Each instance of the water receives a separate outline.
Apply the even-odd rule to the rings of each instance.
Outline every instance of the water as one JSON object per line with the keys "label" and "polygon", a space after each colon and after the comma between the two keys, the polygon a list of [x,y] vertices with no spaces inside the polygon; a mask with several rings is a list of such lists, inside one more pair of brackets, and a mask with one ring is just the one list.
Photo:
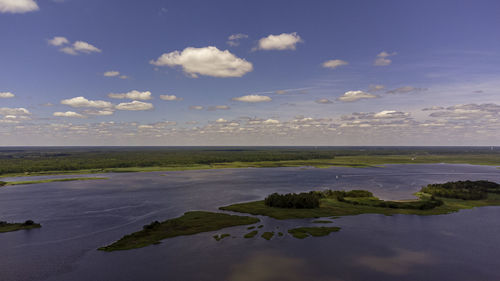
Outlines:
{"label": "water", "polygon": [[[243,240],[242,235],[248,232],[245,226],[164,240],[162,244],[134,250],[107,253],[95,250],[101,246],[106,245],[154,220],[163,220],[176,217],[189,210],[216,211],[219,206],[260,199],[273,192],[295,192],[324,189],[367,189],[383,199],[408,199],[424,184],[456,180],[473,180],[484,179],[500,182],[500,171],[494,167],[482,166],[434,164],[430,165],[388,165],[383,168],[352,168],[306,169],[301,168],[237,169],[142,173],[108,174],[109,180],[64,182],[4,187],[0,189],[0,219],[11,221],[35,220],[44,226],[40,229],[0,234],[0,280],[48,280],[52,281],[83,280],[326,280],[500,280],[500,246],[498,235],[500,231],[500,207],[487,207],[461,211],[450,215],[428,216],[399,215],[387,216],[370,214],[339,218],[328,226],[340,226],[342,231],[323,237],[300,240],[287,235],[267,241],[259,237]],[[311,219],[281,221],[261,216],[264,226],[259,235],[264,231],[284,232],[291,227],[314,225]],[[211,236],[220,233],[229,233],[234,236],[217,242]]]}

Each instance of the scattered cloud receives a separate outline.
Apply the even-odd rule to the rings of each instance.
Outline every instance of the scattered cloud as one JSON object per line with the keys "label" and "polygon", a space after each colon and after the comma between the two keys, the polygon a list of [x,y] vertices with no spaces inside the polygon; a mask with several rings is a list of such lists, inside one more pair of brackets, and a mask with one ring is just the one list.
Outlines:
{"label": "scattered cloud", "polygon": [[215,77],[240,77],[253,70],[253,64],[243,59],[238,57],[228,51],[229,50],[222,51],[212,45],[207,47],[199,48],[190,47],[186,48],[181,52],[177,51],[162,54],[157,60],[150,61],[150,63],[156,66],[171,66],[169,67],[181,66],[184,72],[194,78],[198,77],[198,75],[203,75]]}
{"label": "scattered cloud", "polygon": [[175,95],[159,95],[160,99],[167,101],[182,101],[183,99],[182,97],[178,97]]}
{"label": "scattered cloud", "polygon": [[0,0],[0,13],[23,13],[35,11],[39,10],[39,8],[37,4],[34,0]]}
{"label": "scattered cloud", "polygon": [[330,100],[325,98],[322,98],[315,101],[315,102],[319,104],[330,104],[334,103]]}
{"label": "scattered cloud", "polygon": [[103,116],[107,116],[115,114],[113,109],[104,109],[102,110],[85,110],[84,113],[88,115]]}
{"label": "scattered cloud", "polygon": [[0,98],[12,98],[16,96],[13,93],[9,92],[0,92]]}
{"label": "scattered cloud", "polygon": [[211,106],[206,109],[209,111],[224,110],[229,110],[230,108],[229,106],[225,105],[217,105],[215,106]]}
{"label": "scattered cloud", "polygon": [[238,97],[231,99],[235,101],[236,101],[252,103],[263,102],[268,102],[272,100],[269,96],[259,95],[246,95],[244,96]]}
{"label": "scattered cloud", "polygon": [[54,111],[53,116],[58,117],[63,117],[80,118],[85,118],[85,116],[81,114],[71,111],[67,111],[65,112],[55,112]]}
{"label": "scattered cloud", "polygon": [[31,114],[28,109],[22,108],[11,108],[3,107],[1,108],[0,109],[0,115],[12,115],[16,116],[25,115],[31,115]]}
{"label": "scattered cloud", "polygon": [[51,39],[48,40],[48,43],[53,46],[60,46],[66,44],[70,43],[69,42],[67,38],[59,36],[56,36]]}
{"label": "scattered cloud", "polygon": [[218,119],[214,122],[219,123],[225,123],[229,122],[225,119],[221,118]]}
{"label": "scattered cloud", "polygon": [[431,106],[433,107],[423,108],[422,111],[432,111],[443,110],[444,108],[445,107],[437,106]]}
{"label": "scattered cloud", "polygon": [[390,110],[386,110],[382,111],[373,115],[374,118],[405,118],[409,116],[409,113],[406,113],[398,111]]}
{"label": "scattered cloud", "polygon": [[269,119],[262,121],[263,124],[270,125],[279,124],[280,122],[279,120],[273,119]]}
{"label": "scattered cloud", "polygon": [[295,50],[297,44],[303,42],[300,36],[295,32],[291,33],[284,33],[277,35],[270,35],[266,37],[262,38],[258,41],[258,46],[253,50]]}
{"label": "scattered cloud", "polygon": [[194,110],[202,110],[205,108],[202,106],[196,105],[194,106],[190,106],[189,109]]}
{"label": "scattered cloud", "polygon": [[103,72],[105,73],[103,75],[106,77],[115,77],[120,75],[120,73],[121,72],[112,70],[110,71]]}
{"label": "scattered cloud", "polygon": [[396,52],[389,53],[384,51],[383,51],[377,55],[375,60],[374,63],[375,66],[386,66],[391,64],[392,62],[392,60],[387,57],[393,56],[397,54]]}
{"label": "scattered cloud", "polygon": [[325,68],[335,69],[336,68],[344,65],[348,65],[349,63],[346,61],[338,59],[333,59],[335,60],[329,60],[324,62],[322,65]]}
{"label": "scattered cloud", "polygon": [[77,41],[73,43],[73,47],[76,51],[85,53],[100,52],[102,51],[98,48],[86,42],[82,41]]}
{"label": "scattered cloud", "polygon": [[418,92],[425,91],[428,89],[426,88],[417,88],[410,86],[405,86],[403,87],[402,87],[387,91],[386,93],[391,94],[400,94],[412,92]]}
{"label": "scattered cloud", "polygon": [[280,95],[286,94],[288,92],[285,90],[277,90],[273,93]]}
{"label": "scattered cloud", "polygon": [[240,44],[239,40],[242,39],[248,38],[248,35],[241,33],[237,33],[239,34],[233,34],[228,37],[227,45],[228,44],[230,46],[238,46]]}
{"label": "scattered cloud", "polygon": [[108,98],[121,99],[141,100],[149,100],[153,97],[151,97],[151,93],[150,91],[146,91],[142,92],[136,90],[132,90],[132,91],[125,93],[112,93],[108,94]]}
{"label": "scattered cloud", "polygon": [[134,100],[135,101],[124,103],[117,104],[115,108],[119,110],[136,111],[141,111],[150,110],[154,108],[153,104],[145,102]]}
{"label": "scattered cloud", "polygon": [[357,90],[359,91],[349,91],[345,92],[342,96],[337,99],[344,102],[352,102],[357,101],[363,99],[369,99],[376,98],[379,96]]}
{"label": "scattered cloud", "polygon": [[385,89],[385,86],[383,85],[370,85],[369,88],[369,90],[367,91],[371,92],[375,92],[380,91]]}
{"label": "scattered cloud", "polygon": [[96,108],[111,108],[112,106],[113,105],[109,102],[100,100],[89,100],[82,96],[81,96],[73,98],[62,100],[61,103],[62,104],[77,108],[81,107]]}

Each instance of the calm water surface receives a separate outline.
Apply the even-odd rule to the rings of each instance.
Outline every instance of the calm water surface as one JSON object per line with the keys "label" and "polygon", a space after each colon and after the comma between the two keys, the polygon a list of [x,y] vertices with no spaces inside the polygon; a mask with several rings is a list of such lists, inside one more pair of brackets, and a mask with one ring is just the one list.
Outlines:
{"label": "calm water surface", "polygon": [[[64,182],[4,187],[0,189],[0,219],[11,221],[35,220],[44,226],[40,229],[0,234],[0,281],[43,280],[57,281],[82,280],[320,280],[500,280],[500,207],[487,207],[461,211],[450,215],[430,216],[397,215],[389,216],[367,214],[336,219],[328,226],[340,226],[342,231],[323,237],[299,240],[287,235],[267,241],[261,238],[243,239],[247,226],[163,240],[162,244],[135,250],[108,253],[97,251],[98,247],[108,244],[154,220],[163,220],[176,217],[189,210],[217,211],[217,207],[233,203],[261,199],[273,192],[295,192],[325,189],[367,189],[383,199],[408,199],[424,184],[456,180],[473,180],[484,179],[500,182],[500,171],[494,167],[482,166],[433,164],[429,165],[388,165],[383,168],[339,168],[317,169],[285,168],[235,169],[144,173],[107,174],[108,180]],[[291,227],[312,225],[313,219],[283,221],[262,217],[264,228],[260,231],[285,231]],[[218,233],[229,233],[235,237],[216,242],[211,236]]]}

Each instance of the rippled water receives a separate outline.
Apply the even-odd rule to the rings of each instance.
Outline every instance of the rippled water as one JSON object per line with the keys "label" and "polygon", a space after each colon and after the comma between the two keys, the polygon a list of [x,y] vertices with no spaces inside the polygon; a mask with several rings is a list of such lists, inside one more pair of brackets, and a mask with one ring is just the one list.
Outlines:
{"label": "rippled water", "polygon": [[[500,280],[500,207],[487,207],[461,211],[450,215],[432,216],[394,215],[388,216],[367,214],[336,219],[328,226],[340,226],[342,231],[323,237],[300,240],[287,235],[267,241],[259,237],[243,240],[242,235],[247,233],[246,226],[235,227],[216,232],[210,232],[164,240],[162,244],[135,250],[106,253],[97,251],[98,247],[111,243],[125,234],[136,231],[149,222],[176,217],[189,210],[204,210],[215,211],[220,206],[238,202],[261,199],[271,192],[293,192],[323,189],[367,189],[383,199],[408,199],[424,184],[454,180],[473,180],[484,179],[500,182],[500,171],[494,167],[482,166],[434,164],[430,165],[388,165],[383,168],[349,168],[305,169],[301,168],[237,169],[167,172],[108,174],[109,180],[64,182],[4,187],[0,189],[0,219],[11,221],[35,220],[44,226],[40,229],[0,234],[0,280],[220,280],[496,280]],[[260,231],[285,231],[291,227],[312,225],[313,219],[283,221],[262,217],[264,228]],[[218,233],[229,233],[237,238],[226,238],[218,242],[211,237]]]}

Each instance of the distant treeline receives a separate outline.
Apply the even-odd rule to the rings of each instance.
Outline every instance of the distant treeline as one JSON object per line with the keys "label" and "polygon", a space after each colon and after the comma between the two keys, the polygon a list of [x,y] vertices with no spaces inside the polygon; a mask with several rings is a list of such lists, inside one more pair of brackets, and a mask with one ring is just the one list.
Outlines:
{"label": "distant treeline", "polygon": [[449,182],[441,184],[430,184],[422,188],[421,191],[430,194],[434,196],[450,198],[454,198],[466,200],[476,200],[485,199],[488,197],[488,193],[500,193],[500,185],[494,182],[486,181],[487,180],[471,181],[465,181]]}

